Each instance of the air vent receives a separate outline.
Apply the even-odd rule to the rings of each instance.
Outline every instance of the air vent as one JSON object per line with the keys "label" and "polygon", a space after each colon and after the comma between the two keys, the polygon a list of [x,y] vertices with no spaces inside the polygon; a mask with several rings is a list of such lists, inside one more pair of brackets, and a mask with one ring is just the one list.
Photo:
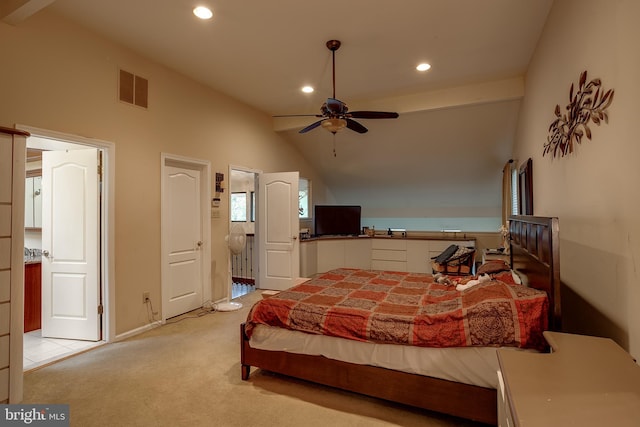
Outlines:
{"label": "air vent", "polygon": [[119,78],[119,97],[120,101],[146,108],[148,107],[148,80],[129,72],[120,69]]}

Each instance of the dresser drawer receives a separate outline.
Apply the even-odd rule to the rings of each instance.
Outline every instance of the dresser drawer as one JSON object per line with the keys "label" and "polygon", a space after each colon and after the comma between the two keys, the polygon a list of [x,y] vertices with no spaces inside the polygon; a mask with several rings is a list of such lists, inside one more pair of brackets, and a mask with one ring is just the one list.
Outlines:
{"label": "dresser drawer", "polygon": [[406,240],[395,240],[391,238],[374,238],[372,242],[372,249],[380,249],[397,250],[406,251]]}
{"label": "dresser drawer", "polygon": [[374,260],[404,261],[405,263],[406,259],[406,250],[399,250],[377,249],[373,249],[371,258]]}
{"label": "dresser drawer", "polygon": [[405,272],[407,271],[407,266],[406,262],[402,261],[377,260],[372,260],[371,265],[372,270],[396,271]]}

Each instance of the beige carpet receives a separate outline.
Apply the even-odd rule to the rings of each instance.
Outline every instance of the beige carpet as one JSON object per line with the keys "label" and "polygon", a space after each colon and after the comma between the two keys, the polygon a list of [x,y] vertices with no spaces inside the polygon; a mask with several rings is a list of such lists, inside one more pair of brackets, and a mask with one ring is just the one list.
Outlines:
{"label": "beige carpet", "polygon": [[72,426],[270,426],[479,426],[467,421],[419,410],[276,375],[253,369],[250,381],[242,381],[240,375],[239,325],[246,317],[250,304],[260,298],[258,291],[239,299],[245,306],[237,312],[220,312],[198,316],[192,313],[176,321],[118,343],[111,343],[40,369],[25,374],[24,389],[24,403],[52,404],[69,404]]}

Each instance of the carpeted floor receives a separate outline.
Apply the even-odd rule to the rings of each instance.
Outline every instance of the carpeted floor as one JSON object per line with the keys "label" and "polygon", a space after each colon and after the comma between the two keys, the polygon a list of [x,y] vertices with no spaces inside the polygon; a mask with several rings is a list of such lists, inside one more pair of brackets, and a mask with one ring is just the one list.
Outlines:
{"label": "carpeted floor", "polygon": [[236,300],[245,304],[241,310],[233,312],[219,312],[198,316],[195,311],[162,326],[121,342],[111,343],[43,368],[24,374],[24,403],[53,404],[69,404],[71,426],[192,426],[196,425],[219,426],[282,426],[480,426],[480,424],[419,410],[260,371],[254,370],[249,381],[242,381],[240,377],[239,325],[245,319],[251,304],[261,297],[258,291]]}

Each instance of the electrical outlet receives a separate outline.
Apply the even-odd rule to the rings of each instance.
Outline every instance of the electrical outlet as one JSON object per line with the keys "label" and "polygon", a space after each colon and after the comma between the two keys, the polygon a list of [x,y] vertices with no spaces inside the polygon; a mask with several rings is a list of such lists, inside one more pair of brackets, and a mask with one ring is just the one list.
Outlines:
{"label": "electrical outlet", "polygon": [[146,302],[150,300],[150,292],[143,292],[143,304],[148,303]]}

